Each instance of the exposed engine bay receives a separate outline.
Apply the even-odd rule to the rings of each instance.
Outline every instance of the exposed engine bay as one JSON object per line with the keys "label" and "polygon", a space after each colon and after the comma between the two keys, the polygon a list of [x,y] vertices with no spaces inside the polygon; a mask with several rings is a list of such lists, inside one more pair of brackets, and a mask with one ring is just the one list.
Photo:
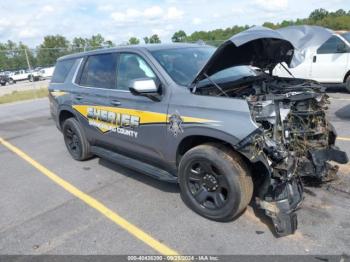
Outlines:
{"label": "exposed engine bay", "polygon": [[272,218],[277,234],[286,235],[293,233],[298,225],[295,211],[301,203],[303,198],[303,188],[302,177],[311,178],[320,182],[324,182],[334,179],[339,167],[329,162],[348,163],[347,155],[335,146],[336,133],[332,125],[327,121],[326,114],[327,106],[330,102],[322,86],[315,81],[292,78],[282,78],[262,73],[256,76],[246,77],[233,82],[224,82],[217,84],[213,82],[196,89],[195,93],[202,95],[223,96],[246,99],[250,109],[252,118],[259,128],[236,148],[251,160],[260,161],[269,168],[269,177],[259,184],[256,199],[257,204],[264,209],[266,214]]}

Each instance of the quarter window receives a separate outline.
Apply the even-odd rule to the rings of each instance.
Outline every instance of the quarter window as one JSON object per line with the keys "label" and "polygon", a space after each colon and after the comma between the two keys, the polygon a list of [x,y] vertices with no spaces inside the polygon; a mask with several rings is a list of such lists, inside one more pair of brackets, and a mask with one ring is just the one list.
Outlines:
{"label": "quarter window", "polygon": [[339,38],[335,36],[333,36],[327,40],[322,46],[318,48],[317,53],[318,54],[331,54],[338,53],[342,53],[345,51],[341,51],[340,47],[345,46],[345,43]]}
{"label": "quarter window", "polygon": [[100,88],[113,89],[115,88],[116,70],[116,58],[115,54],[111,53],[103,54],[89,56],[84,66],[81,76],[79,84],[83,86]]}
{"label": "quarter window", "polygon": [[145,78],[154,78],[155,80],[156,76],[150,67],[145,60],[138,55],[129,53],[122,53],[119,57],[118,69],[117,76],[117,89],[124,90],[128,90],[130,86],[132,80],[140,79]]}
{"label": "quarter window", "polygon": [[64,83],[66,78],[72,67],[75,61],[75,59],[68,59],[70,60],[66,60],[58,61],[55,67],[54,74],[53,74],[51,82],[54,83]]}

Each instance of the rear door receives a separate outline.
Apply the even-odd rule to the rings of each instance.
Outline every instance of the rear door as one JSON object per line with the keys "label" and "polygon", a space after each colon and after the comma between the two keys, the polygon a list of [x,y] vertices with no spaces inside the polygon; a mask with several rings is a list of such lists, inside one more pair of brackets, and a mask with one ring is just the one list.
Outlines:
{"label": "rear door", "polygon": [[104,53],[87,56],[83,59],[78,73],[76,79],[74,81],[76,88],[72,90],[72,98],[73,108],[80,113],[80,121],[82,124],[87,137],[91,144],[96,145],[103,144],[106,139],[106,134],[108,130],[104,129],[105,121],[105,110],[102,108],[111,106],[110,101],[110,92],[115,88],[116,78],[117,55],[114,53]]}
{"label": "rear door", "polygon": [[311,73],[311,78],[320,82],[327,83],[342,83],[346,72],[349,56],[349,50],[345,49],[341,49],[342,46],[346,46],[344,42],[338,36],[333,36],[322,45],[322,46],[317,49],[317,53],[313,57]]}

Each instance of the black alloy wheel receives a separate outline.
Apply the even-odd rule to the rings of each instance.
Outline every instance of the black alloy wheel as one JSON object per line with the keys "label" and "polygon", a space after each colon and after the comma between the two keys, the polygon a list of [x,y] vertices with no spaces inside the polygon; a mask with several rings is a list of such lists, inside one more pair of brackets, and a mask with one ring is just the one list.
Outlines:
{"label": "black alloy wheel", "polygon": [[187,171],[189,174],[187,175],[188,179],[187,183],[191,193],[196,201],[205,208],[217,210],[221,208],[226,204],[228,197],[229,191],[229,187],[227,179],[216,167],[215,164],[210,162],[206,159],[197,159],[192,162],[188,167]]}
{"label": "black alloy wheel", "polygon": [[179,183],[181,191],[181,196],[184,202],[193,210],[199,214],[207,218],[218,221],[230,221],[244,210],[250,201],[253,193],[253,184],[249,169],[241,156],[228,147],[220,144],[209,143],[197,146],[186,152],[182,157],[178,169]]}
{"label": "black alloy wheel", "polygon": [[65,120],[63,124],[62,129],[63,134],[65,143],[67,148],[73,159],[81,161],[84,160],[88,159],[92,157],[92,155],[90,152],[90,145],[86,138],[82,129],[78,121],[74,118],[70,118],[66,120]]}
{"label": "black alloy wheel", "polygon": [[68,126],[65,131],[65,139],[67,147],[69,151],[74,157],[79,158],[79,157],[81,154],[82,149],[81,148],[81,144],[78,136],[73,129],[69,126]]}

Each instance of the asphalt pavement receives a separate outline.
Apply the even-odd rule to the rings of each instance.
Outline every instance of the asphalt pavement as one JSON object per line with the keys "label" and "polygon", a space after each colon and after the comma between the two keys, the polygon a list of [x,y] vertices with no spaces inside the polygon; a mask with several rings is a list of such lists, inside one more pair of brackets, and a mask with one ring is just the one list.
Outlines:
{"label": "asphalt pavement", "polygon": [[[160,243],[181,254],[210,254],[214,255],[235,254],[336,254],[350,253],[350,195],[349,190],[350,165],[343,165],[340,170],[340,177],[336,182],[319,187],[308,187],[302,209],[298,211],[299,221],[299,229],[294,235],[278,239],[273,233],[270,221],[258,211],[249,206],[245,212],[234,221],[227,223],[214,222],[201,217],[185,206],[180,197],[178,185],[158,181],[144,175],[98,158],[82,162],[74,161],[66,150],[62,135],[57,129],[49,113],[48,99],[39,99],[0,106],[0,137],[23,152],[43,167],[85,194],[117,215]],[[40,171],[21,157],[0,143],[0,254],[158,254],[153,245],[148,245],[140,235],[128,230],[102,213],[100,209],[91,206]],[[329,116],[339,135],[338,145],[350,155],[350,94],[333,91],[329,112]]]}

